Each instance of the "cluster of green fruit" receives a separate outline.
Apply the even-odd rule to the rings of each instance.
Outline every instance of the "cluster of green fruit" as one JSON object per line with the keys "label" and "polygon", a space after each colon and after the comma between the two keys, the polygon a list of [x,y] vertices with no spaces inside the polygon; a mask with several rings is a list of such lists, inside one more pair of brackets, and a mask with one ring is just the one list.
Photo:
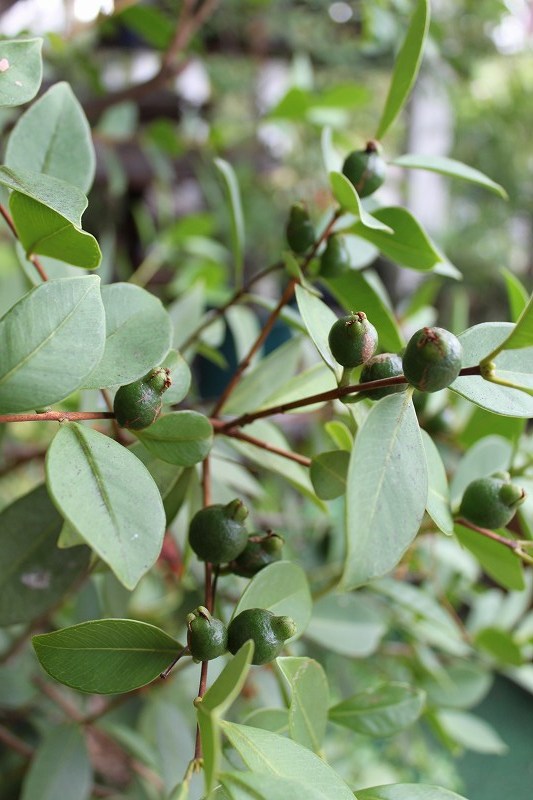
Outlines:
{"label": "cluster of green fruit", "polygon": [[[225,564],[225,571],[250,578],[265,567],[281,558],[282,537],[271,531],[264,533],[248,533],[244,523],[248,512],[242,501],[236,499],[226,504],[213,504],[200,509],[192,518],[189,529],[189,544],[200,560],[219,566]],[[286,640],[297,632],[293,620],[284,616],[276,616],[266,609],[254,608],[243,611],[231,621],[228,628],[220,620],[213,618],[205,608],[200,607],[187,618],[189,651],[196,660],[205,661],[217,657],[227,651],[234,653],[248,640],[254,640],[253,664],[264,664],[274,659],[280,652]]]}

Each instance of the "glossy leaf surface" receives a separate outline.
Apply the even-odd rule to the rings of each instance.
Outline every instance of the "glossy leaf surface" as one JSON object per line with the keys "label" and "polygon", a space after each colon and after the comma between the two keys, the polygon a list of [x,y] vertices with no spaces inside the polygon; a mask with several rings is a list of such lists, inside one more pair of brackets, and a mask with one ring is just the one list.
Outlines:
{"label": "glossy leaf surface", "polygon": [[119,693],[131,691],[152,681],[167,667],[182,649],[182,645],[157,627],[143,622],[125,619],[102,619],[82,623],[50,633],[34,636],[32,640],[38,659],[45,670],[58,681],[81,691],[104,694]]}
{"label": "glossy leaf surface", "polygon": [[0,564],[0,625],[9,625],[21,622],[28,622],[42,615],[59,601],[77,579],[84,575],[89,565],[90,552],[87,547],[77,547],[67,551],[57,549],[56,543],[63,521],[48,496],[45,485],[41,485],[0,512],[0,549],[3,555]]}
{"label": "glossy leaf surface", "polygon": [[353,588],[386,573],[397,564],[417,533],[425,510],[428,488],[425,456],[417,420],[409,392],[386,396],[374,405],[359,432],[351,457],[347,480],[346,514],[347,554],[342,582],[346,589]]}
{"label": "glossy leaf surface", "polygon": [[[65,398],[80,386],[99,360],[103,351],[105,332],[104,311],[100,296],[99,278],[94,276],[79,278],[64,278],[37,286],[21,298],[0,321],[0,339],[3,343],[2,358],[0,369],[0,410],[5,413],[26,411],[58,402]],[[83,348],[73,348],[72,341],[83,340]]]}
{"label": "glossy leaf surface", "polygon": [[348,178],[343,174],[339,172],[330,172],[329,176],[333,194],[343,209],[359,218],[359,223],[366,228],[383,231],[387,233],[393,232],[390,226],[371,214],[362,206],[361,201],[356,189]]}
{"label": "glossy leaf surface", "polygon": [[153,479],[142,463],[128,450],[110,438],[90,428],[74,423],[62,424],[48,451],[46,462],[47,485],[51,497],[61,514],[72,524],[91,547],[111,568],[121,583],[131,590],[155,562],[161,550],[166,521],[161,496]]}
{"label": "glossy leaf surface", "polygon": [[150,293],[139,287],[128,283],[116,283],[104,286],[101,291],[106,321],[106,337],[105,348],[102,358],[85,383],[85,388],[102,388],[127,384],[141,378],[153,368],[159,365],[167,354],[171,345],[172,329],[170,318],[159,299]]}

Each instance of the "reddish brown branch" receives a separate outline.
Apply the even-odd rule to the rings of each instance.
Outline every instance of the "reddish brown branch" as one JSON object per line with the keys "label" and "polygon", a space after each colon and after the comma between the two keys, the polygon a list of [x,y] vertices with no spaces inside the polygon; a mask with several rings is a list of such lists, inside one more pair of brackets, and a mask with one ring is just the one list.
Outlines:
{"label": "reddish brown branch", "polygon": [[[239,430],[230,428],[225,430],[220,431],[223,435],[246,442],[259,448],[293,461],[305,467],[310,467],[311,463],[311,459],[302,455],[274,445],[268,442],[249,435]],[[214,432],[217,433],[216,427]]]}
{"label": "reddish brown branch", "polygon": [[465,518],[459,517],[455,521],[459,524],[472,530],[484,536],[485,537],[497,542],[520,554],[521,550],[521,545],[518,540],[508,539],[493,531],[476,525]]}
{"label": "reddish brown branch", "polygon": [[36,412],[19,414],[8,414],[0,415],[0,424],[9,423],[35,421],[54,421],[58,422],[103,419],[114,419],[114,412],[77,412],[55,411],[48,411],[41,413]]}

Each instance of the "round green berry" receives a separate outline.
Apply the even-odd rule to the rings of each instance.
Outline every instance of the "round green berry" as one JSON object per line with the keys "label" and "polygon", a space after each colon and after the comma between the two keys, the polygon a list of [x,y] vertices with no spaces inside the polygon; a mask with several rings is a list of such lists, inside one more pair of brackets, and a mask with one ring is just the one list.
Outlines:
{"label": "round green berry", "polygon": [[209,661],[227,652],[227,643],[228,637],[227,628],[221,620],[212,617],[205,607],[201,606],[187,616],[187,642],[190,653],[196,661]]}
{"label": "round green berry", "polygon": [[458,377],[462,364],[462,348],[461,344],[455,335],[445,329],[437,327],[425,327],[414,334],[409,341],[405,350],[402,361],[404,374],[409,383],[417,389],[424,392],[435,392],[448,386]]}
{"label": "round green berry", "polygon": [[164,367],[160,367],[152,370],[142,378],[134,382],[120,387],[116,393],[113,406],[115,417],[120,426],[134,430],[141,430],[154,423],[162,410],[162,396],[172,383],[169,370]]}
{"label": "round green berry", "polygon": [[343,173],[352,184],[361,198],[367,197],[376,191],[383,183],[385,179],[386,169],[386,163],[379,153],[379,149],[377,143],[370,140],[364,150],[354,151],[348,155],[344,162],[342,169]]}
{"label": "round green berry", "polygon": [[313,244],[315,240],[315,232],[307,210],[303,203],[294,203],[291,208],[286,228],[286,237],[290,248],[296,253],[301,254],[306,252]]}
{"label": "round green berry", "polygon": [[246,641],[253,640],[254,644],[254,654],[252,663],[258,665],[268,663],[278,656],[282,649],[286,640],[295,635],[296,631],[296,626],[292,618],[285,616],[276,616],[268,610],[259,608],[252,608],[241,612],[230,623],[228,627],[228,648],[231,653],[235,654]]}
{"label": "round green berry", "polygon": [[331,352],[336,361],[343,366],[351,368],[362,364],[372,357],[378,347],[378,336],[375,328],[369,321],[364,312],[356,312],[340,318],[333,325],[330,331],[328,339]]}
{"label": "round green berry", "polygon": [[236,499],[226,505],[216,504],[208,506],[198,511],[192,519],[189,528],[189,543],[199,559],[216,564],[231,562],[245,549],[248,539],[248,535],[244,522],[248,512],[242,501]]}
{"label": "round green berry", "polygon": [[460,511],[461,516],[478,526],[491,529],[505,527],[513,518],[519,505],[525,500],[526,494],[520,486],[511,482],[509,476],[496,473],[493,475],[475,480],[468,485],[465,491],[461,502]]}
{"label": "round green berry", "polygon": [[260,534],[254,533],[249,536],[247,544],[242,553],[234,560],[229,565],[231,572],[242,577],[251,578],[258,572],[265,567],[281,559],[282,549],[284,542],[282,537],[271,531],[264,534]]}
{"label": "round green berry", "polygon": [[[403,375],[402,360],[399,355],[390,353],[384,353],[372,357],[364,365],[359,379],[359,383],[365,383],[373,381],[402,376]],[[377,400],[388,395],[403,391],[407,388],[405,384],[395,384],[390,386],[367,391],[363,390],[358,393],[359,398],[363,397],[373,400]]]}

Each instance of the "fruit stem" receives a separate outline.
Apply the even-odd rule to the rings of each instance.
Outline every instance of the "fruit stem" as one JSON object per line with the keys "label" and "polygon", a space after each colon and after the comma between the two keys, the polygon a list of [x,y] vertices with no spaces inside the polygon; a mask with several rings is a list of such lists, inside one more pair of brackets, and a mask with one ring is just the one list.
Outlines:
{"label": "fruit stem", "polygon": [[173,668],[182,657],[190,653],[188,646],[185,646],[178,654],[168,667],[164,671],[160,673],[160,678],[165,679],[169,676],[170,673]]}
{"label": "fruit stem", "polygon": [[455,522],[503,545],[510,549],[520,558],[526,563],[533,564],[533,557],[524,551],[522,542],[520,540],[508,539],[489,529],[478,526],[463,517],[456,518]]}

